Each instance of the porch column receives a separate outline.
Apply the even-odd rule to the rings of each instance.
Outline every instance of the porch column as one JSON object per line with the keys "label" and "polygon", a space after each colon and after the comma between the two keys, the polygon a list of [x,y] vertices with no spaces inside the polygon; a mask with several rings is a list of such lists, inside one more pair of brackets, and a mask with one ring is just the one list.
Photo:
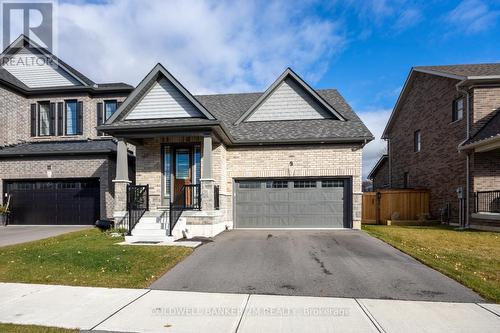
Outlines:
{"label": "porch column", "polygon": [[201,182],[201,210],[206,211],[214,210],[214,187],[213,170],[212,147],[212,139],[211,135],[207,135],[203,137],[203,163],[201,171],[202,171],[200,182]]}
{"label": "porch column", "polygon": [[113,181],[115,190],[114,201],[114,214],[115,218],[117,217],[124,216],[126,211],[127,199],[126,195],[127,185],[131,183],[129,179],[128,172],[128,153],[126,140],[122,138],[119,138],[117,144],[116,174]]}

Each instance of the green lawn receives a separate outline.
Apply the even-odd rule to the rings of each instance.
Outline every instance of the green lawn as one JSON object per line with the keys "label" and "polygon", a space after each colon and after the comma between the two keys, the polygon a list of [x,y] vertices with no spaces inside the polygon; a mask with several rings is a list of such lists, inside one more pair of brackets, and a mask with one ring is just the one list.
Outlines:
{"label": "green lawn", "polygon": [[363,230],[408,254],[420,261],[452,278],[477,292],[487,299],[500,304],[500,233],[479,231],[456,231],[451,228],[443,227],[407,227],[364,225]]}
{"label": "green lawn", "polygon": [[142,288],[147,287],[160,276],[192,253],[192,249],[184,247],[144,246],[121,246],[115,244],[124,240],[120,237],[113,238],[97,229],[88,229],[38,241],[10,246],[0,247],[0,282],[15,282],[105,287]]}
{"label": "green lawn", "polygon": [[80,330],[70,329],[64,329],[60,328],[30,325],[5,324],[0,323],[0,332],[7,333],[76,333]]}

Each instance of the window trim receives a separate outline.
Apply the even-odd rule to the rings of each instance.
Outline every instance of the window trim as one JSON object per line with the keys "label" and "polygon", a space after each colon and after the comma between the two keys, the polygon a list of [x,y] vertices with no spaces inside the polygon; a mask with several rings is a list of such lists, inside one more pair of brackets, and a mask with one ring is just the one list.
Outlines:
{"label": "window trim", "polygon": [[[44,100],[40,101],[36,101],[36,137],[48,137],[52,136],[50,132],[50,105],[52,103],[48,100]],[[41,125],[40,121],[41,117],[40,118],[41,105],[47,105],[48,109],[49,125],[48,134],[41,134]]]}
{"label": "window trim", "polygon": [[[78,125],[78,102],[80,102],[76,99],[66,99],[68,100],[64,100],[64,120],[63,118],[64,129],[63,134],[64,132],[64,136],[74,137],[79,135],[78,132],[79,132]],[[67,119],[67,111],[68,113],[67,105],[70,103],[75,103],[75,113],[76,129],[74,134],[69,134],[68,132]]]}
{"label": "window trim", "polygon": [[[102,116],[103,122],[104,123],[110,118],[112,117],[114,113],[118,110],[118,100],[116,99],[105,99],[107,100],[103,100],[103,108],[102,112],[103,112]],[[114,103],[116,108],[112,115],[108,118],[106,116],[106,105],[109,103]]]}
{"label": "window trim", "polygon": [[416,153],[420,152],[422,147],[421,138],[421,130],[418,130],[414,131],[413,142],[413,146],[415,154]]}
{"label": "window trim", "polygon": [[[465,113],[465,98],[462,96],[459,97],[453,100],[452,105],[452,123],[458,122],[464,119]],[[457,104],[460,101],[462,101],[461,117],[459,118],[455,118],[455,116],[458,111]]]}

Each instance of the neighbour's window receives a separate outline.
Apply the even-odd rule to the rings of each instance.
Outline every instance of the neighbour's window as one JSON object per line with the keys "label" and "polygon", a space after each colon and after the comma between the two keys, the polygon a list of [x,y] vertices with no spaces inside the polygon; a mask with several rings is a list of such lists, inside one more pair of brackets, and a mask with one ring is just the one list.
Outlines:
{"label": "neighbour's window", "polygon": [[463,119],[464,113],[464,98],[459,98],[453,101],[452,120],[453,121],[457,121]]}
{"label": "neighbour's window", "polygon": [[297,180],[299,181],[294,181],[294,188],[315,188],[316,186],[316,181],[314,180]]}
{"label": "neighbour's window", "polygon": [[246,189],[252,189],[261,188],[261,182],[255,181],[243,181],[239,183],[239,188]]}
{"label": "neighbour's window", "polygon": [[117,101],[115,100],[106,100],[108,101],[104,101],[104,118],[106,122],[113,114],[114,114],[117,109]]}
{"label": "neighbour's window", "polygon": [[288,181],[276,180],[278,181],[267,181],[266,184],[266,188],[288,188]]}
{"label": "neighbour's window", "polygon": [[51,135],[50,130],[51,123],[50,110],[50,103],[48,102],[41,102],[39,103],[38,104],[38,135],[41,136],[47,136]]}
{"label": "neighbour's window", "polygon": [[420,152],[421,148],[421,134],[420,130],[418,130],[414,132],[414,152]]}
{"label": "neighbour's window", "polygon": [[77,135],[78,133],[78,119],[77,106],[77,102],[76,100],[72,100],[70,101],[66,101],[65,117],[66,129],[65,134],[68,135]]}
{"label": "neighbour's window", "polygon": [[321,183],[323,188],[338,187],[344,187],[344,181],[342,180],[336,179],[338,180],[323,180]]}

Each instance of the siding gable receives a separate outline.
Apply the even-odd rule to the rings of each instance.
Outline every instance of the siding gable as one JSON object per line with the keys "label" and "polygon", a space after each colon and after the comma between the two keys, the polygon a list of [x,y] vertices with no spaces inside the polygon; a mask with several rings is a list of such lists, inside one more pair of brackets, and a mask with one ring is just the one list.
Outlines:
{"label": "siding gable", "polygon": [[322,106],[296,82],[291,78],[287,76],[276,88],[257,108],[245,121],[266,121],[297,120],[326,119],[332,118],[332,114]]}
{"label": "siding gable", "polygon": [[125,118],[127,120],[150,119],[173,118],[190,118],[199,117],[206,118],[171,82],[164,77],[160,78],[162,79],[157,80]]}
{"label": "siding gable", "polygon": [[82,84],[72,76],[67,71],[60,67],[53,64],[48,63],[47,57],[39,54],[37,54],[26,48],[22,48],[16,53],[11,56],[9,61],[5,61],[2,67],[30,88],[64,87],[67,86],[79,86]]}

